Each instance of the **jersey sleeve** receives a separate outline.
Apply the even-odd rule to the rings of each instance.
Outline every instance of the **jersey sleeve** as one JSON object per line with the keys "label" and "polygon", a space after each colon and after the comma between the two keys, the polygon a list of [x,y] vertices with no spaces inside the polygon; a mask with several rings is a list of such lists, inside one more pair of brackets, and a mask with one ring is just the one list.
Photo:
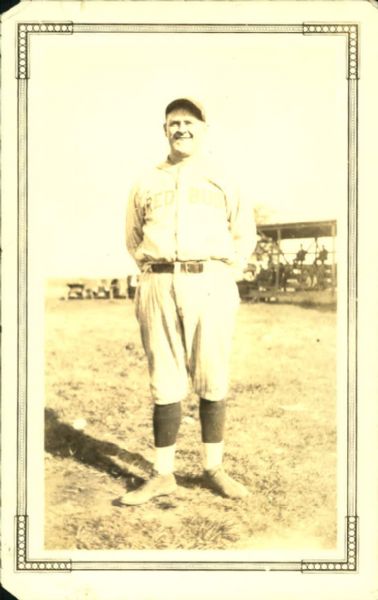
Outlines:
{"label": "jersey sleeve", "polygon": [[236,279],[239,280],[243,278],[243,272],[247,265],[250,257],[256,247],[257,239],[257,233],[253,205],[251,199],[245,194],[238,189],[234,191],[229,202],[229,225],[234,245],[234,254],[233,267]]}
{"label": "jersey sleeve", "polygon": [[141,191],[139,186],[135,185],[132,189],[129,195],[126,214],[126,245],[127,249],[138,265],[140,266],[135,258],[136,252],[143,239],[143,208],[141,200]]}

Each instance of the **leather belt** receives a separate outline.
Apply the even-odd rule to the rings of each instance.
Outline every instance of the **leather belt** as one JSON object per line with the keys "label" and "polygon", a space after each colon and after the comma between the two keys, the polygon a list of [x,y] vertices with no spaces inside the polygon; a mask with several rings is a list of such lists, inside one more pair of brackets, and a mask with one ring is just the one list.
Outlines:
{"label": "leather belt", "polygon": [[204,270],[204,262],[190,261],[179,261],[181,262],[169,263],[151,263],[149,266],[150,271],[154,273],[175,273],[179,272],[184,273],[202,273]]}

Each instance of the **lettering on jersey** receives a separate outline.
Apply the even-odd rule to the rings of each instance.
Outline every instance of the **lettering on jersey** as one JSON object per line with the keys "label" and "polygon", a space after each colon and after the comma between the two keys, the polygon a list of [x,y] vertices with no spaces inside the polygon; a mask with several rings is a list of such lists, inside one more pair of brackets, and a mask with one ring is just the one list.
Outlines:
{"label": "lettering on jersey", "polygon": [[214,190],[203,188],[190,188],[189,190],[188,199],[189,203],[196,204],[201,204],[214,207],[214,208],[223,209],[225,208],[225,199],[223,193],[219,190],[214,191]]}
{"label": "lettering on jersey", "polygon": [[[210,206],[220,210],[224,210],[226,206],[225,197],[221,190],[215,190],[207,188],[192,187],[187,190],[186,201],[187,199],[188,204]],[[172,205],[175,201],[175,190],[164,190],[154,194],[148,194],[145,203],[145,212],[147,216],[152,214],[156,210],[160,208]]]}
{"label": "lettering on jersey", "polygon": [[173,190],[165,190],[155,194],[147,196],[145,204],[145,208],[146,214],[151,214],[155,210],[162,207],[170,205],[174,203],[174,197],[175,195]]}

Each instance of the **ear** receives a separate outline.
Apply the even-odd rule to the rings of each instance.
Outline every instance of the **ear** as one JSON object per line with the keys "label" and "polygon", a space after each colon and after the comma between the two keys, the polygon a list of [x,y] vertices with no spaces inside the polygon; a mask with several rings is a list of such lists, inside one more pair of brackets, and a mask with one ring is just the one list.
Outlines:
{"label": "ear", "polygon": [[163,124],[163,128],[165,136],[167,137],[167,124],[165,121]]}

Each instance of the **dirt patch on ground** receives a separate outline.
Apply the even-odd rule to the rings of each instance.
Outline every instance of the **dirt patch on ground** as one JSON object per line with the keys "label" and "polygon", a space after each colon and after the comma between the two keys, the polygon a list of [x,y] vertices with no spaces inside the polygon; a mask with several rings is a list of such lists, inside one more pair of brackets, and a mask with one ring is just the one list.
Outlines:
{"label": "dirt patch on ground", "polygon": [[336,546],[336,313],[289,305],[242,304],[238,315],[231,369],[232,375],[228,406],[225,465],[230,473],[248,486],[252,493],[246,500],[236,502],[218,497],[201,485],[201,454],[197,398],[191,393],[183,405],[183,418],[178,440],[176,467],[178,491],[174,496],[156,499],[145,506],[121,508],[113,501],[128,489],[133,489],[151,473],[153,454],[151,424],[152,405],[150,400],[147,369],[131,300],[101,300],[63,301],[50,298],[46,304],[46,499],[45,545],[49,549],[222,549],[295,548],[328,549]]}

